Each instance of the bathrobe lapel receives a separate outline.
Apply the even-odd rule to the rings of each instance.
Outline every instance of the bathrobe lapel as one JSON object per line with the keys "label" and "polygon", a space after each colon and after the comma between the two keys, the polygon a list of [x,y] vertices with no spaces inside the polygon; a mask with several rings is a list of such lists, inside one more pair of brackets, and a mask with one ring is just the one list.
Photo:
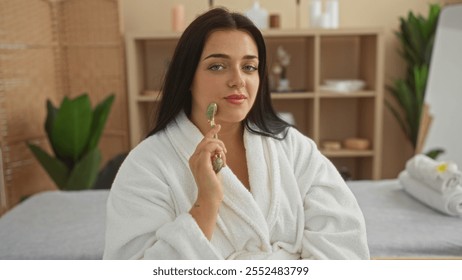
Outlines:
{"label": "bathrobe lapel", "polygon": [[[277,191],[280,187],[279,165],[275,151],[274,143],[269,138],[256,135],[245,130],[244,139],[251,189],[250,193],[229,168],[225,167],[220,171],[224,189],[224,200],[219,212],[217,224],[223,233],[232,244],[237,252],[231,258],[249,257],[249,252],[260,254],[267,254],[271,252],[270,235],[271,230],[275,223],[279,205]],[[175,149],[187,165],[190,157],[203,136],[196,126],[190,122],[183,111],[177,118],[175,122],[167,127],[167,134]],[[242,253],[248,256],[240,255]]]}
{"label": "bathrobe lapel", "polygon": [[249,173],[249,179],[254,200],[260,208],[267,223],[270,232],[275,223],[278,210],[279,209],[278,192],[281,186],[279,162],[277,156],[277,150],[272,138],[262,137],[251,133],[245,130],[244,135],[244,141],[246,149],[246,154]]}
{"label": "bathrobe lapel", "polygon": [[[273,143],[267,138],[252,134],[245,129],[244,136],[244,143],[245,145],[251,191],[250,193],[228,167],[222,174],[225,194],[223,203],[227,206],[220,209],[218,224],[223,231],[227,238],[231,240],[235,247],[236,251],[230,258],[262,258],[271,253],[271,231],[276,221],[276,216],[279,206],[277,192],[279,184],[279,166],[275,153],[270,150],[276,151]],[[225,220],[235,215],[235,219]],[[240,218],[241,222],[235,223]]]}

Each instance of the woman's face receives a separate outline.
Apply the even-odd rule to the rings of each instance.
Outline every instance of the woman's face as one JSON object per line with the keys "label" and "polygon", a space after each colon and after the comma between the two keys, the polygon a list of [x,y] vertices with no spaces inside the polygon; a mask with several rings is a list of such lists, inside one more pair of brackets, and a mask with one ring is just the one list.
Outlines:
{"label": "woman's face", "polygon": [[224,125],[232,123],[239,123],[244,120],[252,107],[255,101],[259,85],[258,64],[259,66],[258,54],[258,50],[255,42],[251,36],[246,32],[235,30],[219,30],[211,33],[207,39],[191,85],[192,101],[191,120],[201,128],[207,121],[205,113],[208,105],[213,102],[217,103],[218,109],[215,119],[218,124]]}

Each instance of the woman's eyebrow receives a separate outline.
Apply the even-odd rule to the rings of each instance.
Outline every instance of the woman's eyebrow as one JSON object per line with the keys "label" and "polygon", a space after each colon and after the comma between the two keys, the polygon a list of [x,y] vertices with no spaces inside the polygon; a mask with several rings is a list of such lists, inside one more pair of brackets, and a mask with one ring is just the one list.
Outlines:
{"label": "woman's eyebrow", "polygon": [[249,60],[254,59],[258,60],[258,56],[254,55],[246,55],[242,58],[245,59]]}
{"label": "woman's eyebrow", "polygon": [[[211,54],[204,58],[203,60],[205,60],[211,58],[223,58],[228,59],[232,58],[228,55],[227,54],[215,53],[216,54]],[[257,59],[258,61],[258,56],[254,55],[246,55],[242,58],[247,60],[252,59]]]}
{"label": "woman's eyebrow", "polygon": [[211,58],[221,58],[230,59],[230,56],[225,54],[217,53],[213,53],[215,54],[211,54],[204,58],[203,60],[205,60]]}

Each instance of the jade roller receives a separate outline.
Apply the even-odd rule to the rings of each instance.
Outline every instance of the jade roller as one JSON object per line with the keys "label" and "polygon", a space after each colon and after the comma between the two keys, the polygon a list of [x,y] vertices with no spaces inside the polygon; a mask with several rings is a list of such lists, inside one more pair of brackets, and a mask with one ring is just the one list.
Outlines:
{"label": "jade roller", "polygon": [[[212,128],[215,127],[215,123],[214,119],[215,115],[217,112],[218,108],[216,103],[212,103],[208,105],[206,113],[207,118],[209,123]],[[212,162],[213,170],[217,173],[220,171],[224,164],[220,154],[216,154],[213,158]],[[217,134],[213,134],[213,138],[217,139],[218,138]]]}

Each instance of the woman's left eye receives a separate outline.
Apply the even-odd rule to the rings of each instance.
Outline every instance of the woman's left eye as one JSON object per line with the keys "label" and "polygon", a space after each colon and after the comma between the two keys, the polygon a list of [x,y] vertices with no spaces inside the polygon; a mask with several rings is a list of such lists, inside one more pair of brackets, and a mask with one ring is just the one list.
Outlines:
{"label": "woman's left eye", "polygon": [[246,71],[249,72],[253,72],[258,70],[259,69],[255,66],[251,65],[246,65],[242,68]]}

